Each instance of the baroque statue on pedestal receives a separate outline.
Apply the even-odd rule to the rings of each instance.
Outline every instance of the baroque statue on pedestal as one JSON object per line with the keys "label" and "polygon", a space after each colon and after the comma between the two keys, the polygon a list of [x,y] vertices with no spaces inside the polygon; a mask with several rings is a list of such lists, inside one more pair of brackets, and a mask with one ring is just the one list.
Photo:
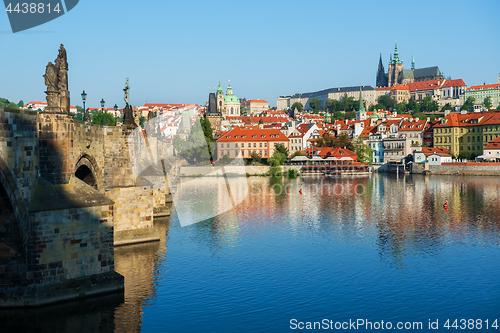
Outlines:
{"label": "baroque statue on pedestal", "polygon": [[46,67],[46,71],[43,76],[45,80],[45,85],[47,86],[46,97],[48,105],[45,111],[50,112],[59,112],[70,113],[70,96],[68,88],[68,77],[67,73],[68,69],[67,55],[63,43],[60,46],[58,55],[53,64],[50,61]]}

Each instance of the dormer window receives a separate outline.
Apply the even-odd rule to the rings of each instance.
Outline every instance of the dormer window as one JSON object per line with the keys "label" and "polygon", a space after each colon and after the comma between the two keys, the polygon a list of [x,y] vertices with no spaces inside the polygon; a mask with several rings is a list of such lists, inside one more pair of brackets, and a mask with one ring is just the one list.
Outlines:
{"label": "dormer window", "polygon": [[256,138],[258,136],[254,135],[253,134],[252,138]]}
{"label": "dormer window", "polygon": [[243,139],[247,136],[243,135],[242,138]]}

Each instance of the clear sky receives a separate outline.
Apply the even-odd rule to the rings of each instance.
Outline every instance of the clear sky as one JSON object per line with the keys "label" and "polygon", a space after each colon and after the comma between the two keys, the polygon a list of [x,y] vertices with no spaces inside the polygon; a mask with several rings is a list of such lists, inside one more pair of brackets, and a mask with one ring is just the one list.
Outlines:
{"label": "clear sky", "polygon": [[417,68],[437,65],[446,77],[462,78],[468,86],[485,83],[496,83],[500,72],[500,0],[404,1],[336,1],[332,0],[292,1],[255,0],[251,1],[81,0],[75,8],[57,19],[26,31],[12,34],[6,12],[0,15],[1,60],[0,65],[0,95],[14,102],[36,100],[45,101],[44,67],[56,58],[60,42],[64,44],[68,55],[71,105],[81,105],[81,93],[84,89],[88,95],[87,107],[98,107],[102,97],[109,108],[116,103],[123,108],[123,89],[126,77],[130,79],[130,96],[132,105],[141,105],[146,102],[165,103],[206,103],[210,88],[213,92],[220,78],[224,91],[230,79],[235,96],[251,99],[265,99],[274,107],[278,96],[330,88],[363,84],[374,86],[380,52],[386,71],[390,55],[394,50],[394,40],[398,40],[398,51],[406,69],[410,67],[413,52]]}

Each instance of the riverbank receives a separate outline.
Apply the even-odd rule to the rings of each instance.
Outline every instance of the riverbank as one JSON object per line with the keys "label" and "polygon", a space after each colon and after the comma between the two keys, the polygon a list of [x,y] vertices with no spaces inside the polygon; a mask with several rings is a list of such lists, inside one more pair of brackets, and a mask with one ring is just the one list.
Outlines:
{"label": "riverbank", "polygon": [[443,163],[440,165],[428,165],[428,163],[414,163],[411,168],[411,173],[416,174],[446,175],[456,175],[479,176],[500,176],[500,163],[469,162],[467,163]]}

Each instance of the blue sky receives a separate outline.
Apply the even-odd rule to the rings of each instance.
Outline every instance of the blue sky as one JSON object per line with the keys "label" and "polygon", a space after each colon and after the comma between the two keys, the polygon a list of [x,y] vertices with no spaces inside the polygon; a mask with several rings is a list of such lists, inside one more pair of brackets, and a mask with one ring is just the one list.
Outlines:
{"label": "blue sky", "polygon": [[123,89],[126,77],[130,79],[132,105],[141,105],[146,102],[167,103],[206,103],[210,87],[213,92],[220,78],[224,90],[229,79],[235,95],[249,99],[265,99],[274,107],[278,96],[342,86],[374,85],[379,56],[382,52],[385,70],[397,38],[399,54],[408,69],[414,52],[417,68],[437,65],[446,76],[463,79],[468,86],[483,83],[496,83],[500,69],[500,46],[498,34],[500,30],[500,1],[332,1],[182,1],[152,0],[146,1],[108,0],[104,1],[80,0],[79,4],[68,13],[52,21],[24,32],[12,34],[6,12],[0,14],[1,72],[0,95],[12,101],[45,100],[43,75],[48,61],[54,61],[60,43],[64,43],[68,53],[69,71],[69,88],[72,96],[71,105],[81,105],[81,93],[84,89],[88,95],[87,107],[98,107],[102,97],[108,106],[117,105],[123,107]]}

